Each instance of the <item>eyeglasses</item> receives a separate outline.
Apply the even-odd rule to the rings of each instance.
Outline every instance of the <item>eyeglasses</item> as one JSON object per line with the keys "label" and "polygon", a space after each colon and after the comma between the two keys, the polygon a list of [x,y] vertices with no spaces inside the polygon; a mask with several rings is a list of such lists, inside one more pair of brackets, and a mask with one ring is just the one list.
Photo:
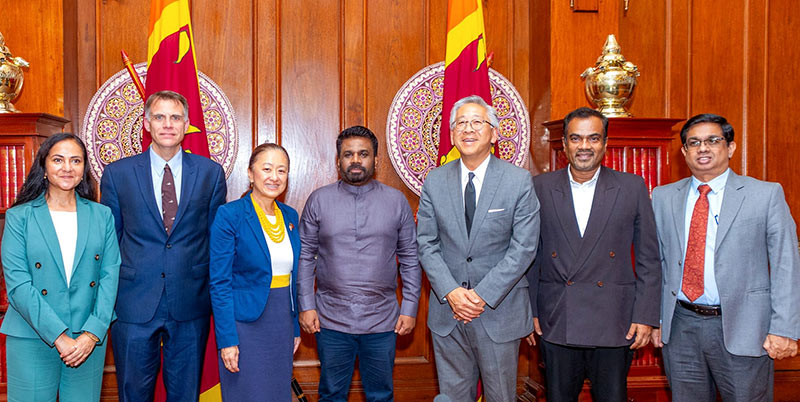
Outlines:
{"label": "eyeglasses", "polygon": [[455,131],[460,132],[464,131],[468,125],[475,131],[479,131],[483,128],[486,123],[491,127],[493,127],[489,121],[481,120],[476,119],[471,121],[464,120],[456,122],[455,127]]}
{"label": "eyeglasses", "polygon": [[726,142],[725,138],[717,136],[713,136],[703,140],[694,139],[690,139],[686,141],[685,146],[688,149],[699,149],[702,144],[710,148],[718,146]]}

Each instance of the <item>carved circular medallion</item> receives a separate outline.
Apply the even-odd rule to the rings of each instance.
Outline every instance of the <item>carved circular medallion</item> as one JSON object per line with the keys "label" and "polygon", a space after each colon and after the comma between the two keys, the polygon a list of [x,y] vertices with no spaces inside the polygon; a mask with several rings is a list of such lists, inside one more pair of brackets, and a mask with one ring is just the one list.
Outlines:
{"label": "carved circular medallion", "polygon": [[[390,108],[386,131],[389,156],[395,170],[407,186],[419,196],[426,176],[437,164],[442,105],[444,76],[444,63],[440,62],[423,68],[407,81],[396,94]],[[500,121],[498,151],[501,158],[518,166],[524,166],[528,155],[530,144],[530,125],[529,114],[518,92],[506,78],[494,70],[489,68],[490,93]]]}
{"label": "carved circular medallion", "polygon": [[[127,70],[122,69],[106,81],[95,94],[89,104],[83,123],[81,138],[86,142],[89,164],[93,175],[99,182],[104,166],[121,158],[141,153],[141,140],[144,104]],[[200,92],[211,158],[222,166],[226,173],[226,177],[230,175],[237,154],[238,130],[231,103],[216,83],[200,71],[198,73]],[[146,63],[135,64],[135,70],[144,84],[146,80]]]}

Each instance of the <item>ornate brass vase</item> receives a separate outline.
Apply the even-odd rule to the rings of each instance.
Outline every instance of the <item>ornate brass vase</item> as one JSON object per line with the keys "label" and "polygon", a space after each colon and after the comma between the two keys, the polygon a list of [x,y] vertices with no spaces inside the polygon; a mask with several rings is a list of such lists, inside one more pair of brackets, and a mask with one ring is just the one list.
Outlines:
{"label": "ornate brass vase", "polygon": [[597,107],[599,111],[608,117],[633,117],[623,106],[631,99],[639,74],[637,66],[627,60],[620,52],[620,47],[612,33],[607,39],[604,46],[602,55],[598,58],[595,67],[589,67],[580,75],[585,81],[585,94]]}
{"label": "ornate brass vase", "polygon": [[0,32],[0,113],[12,113],[19,112],[12,103],[19,94],[22,89],[23,83],[23,73],[21,67],[29,67],[29,63],[20,57],[13,57],[10,51],[5,45],[4,38]]}

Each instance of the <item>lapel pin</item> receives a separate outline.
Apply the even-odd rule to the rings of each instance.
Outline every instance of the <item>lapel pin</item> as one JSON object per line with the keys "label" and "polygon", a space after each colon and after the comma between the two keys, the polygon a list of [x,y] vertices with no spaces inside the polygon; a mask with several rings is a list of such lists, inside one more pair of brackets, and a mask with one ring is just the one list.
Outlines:
{"label": "lapel pin", "polygon": [[291,223],[289,223],[289,229],[291,232],[294,228],[294,225]]}

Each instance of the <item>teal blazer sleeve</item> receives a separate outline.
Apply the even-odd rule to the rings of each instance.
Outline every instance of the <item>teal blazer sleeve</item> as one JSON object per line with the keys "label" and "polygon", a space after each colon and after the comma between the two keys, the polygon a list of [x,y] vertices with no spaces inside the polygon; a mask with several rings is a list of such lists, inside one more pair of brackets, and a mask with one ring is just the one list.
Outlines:
{"label": "teal blazer sleeve", "polygon": [[10,307],[3,321],[0,332],[8,335],[27,338],[39,338],[52,347],[56,339],[66,331],[71,337],[88,330],[103,340],[113,317],[113,308],[115,303],[120,259],[113,218],[107,207],[78,197],[77,202],[78,233],[74,263],[69,287],[67,287],[65,273],[57,236],[44,197],[40,196],[35,200],[8,210],[6,214],[5,230],[2,241],[2,261]]}

